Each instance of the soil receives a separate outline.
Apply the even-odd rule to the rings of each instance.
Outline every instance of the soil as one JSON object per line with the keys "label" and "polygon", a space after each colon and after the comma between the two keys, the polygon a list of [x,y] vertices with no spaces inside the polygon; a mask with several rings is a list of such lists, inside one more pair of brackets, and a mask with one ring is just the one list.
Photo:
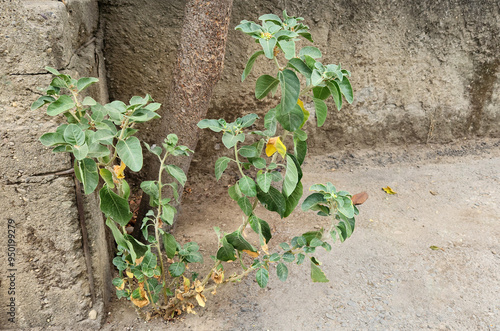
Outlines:
{"label": "soil", "polygon": [[[103,330],[189,330],[306,330],[369,329],[500,330],[500,139],[475,141],[463,141],[450,145],[431,145],[349,151],[309,158],[304,167],[303,183],[305,188],[315,183],[328,181],[353,193],[367,191],[370,197],[360,208],[355,231],[350,239],[334,245],[331,253],[321,250],[316,254],[330,283],[311,283],[309,265],[289,265],[290,273],[287,282],[281,283],[272,269],[269,285],[261,290],[252,276],[239,283],[219,288],[215,296],[209,294],[206,308],[196,307],[197,315],[186,315],[169,323],[158,317],[148,322],[140,320],[129,302],[113,300]],[[190,177],[175,233],[177,241],[198,241],[205,256],[205,265],[197,267],[197,271],[207,269],[211,260],[208,256],[216,249],[216,237],[211,227],[217,226],[228,232],[240,225],[241,217],[234,202],[227,197],[225,187],[199,170]],[[273,233],[270,248],[275,249],[280,242],[289,240],[296,235],[325,225],[324,218],[297,210],[288,218],[282,220],[262,209],[256,213],[270,223]],[[381,189],[389,185],[397,194],[389,195]]]}

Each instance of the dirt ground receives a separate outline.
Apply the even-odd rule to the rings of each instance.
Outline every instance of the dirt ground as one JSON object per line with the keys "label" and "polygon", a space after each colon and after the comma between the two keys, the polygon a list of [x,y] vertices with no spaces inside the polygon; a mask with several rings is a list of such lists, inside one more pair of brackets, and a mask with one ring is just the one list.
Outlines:
{"label": "dirt ground", "polygon": [[[237,284],[220,288],[215,296],[209,295],[206,308],[197,307],[197,315],[188,315],[172,323],[156,318],[147,323],[138,319],[134,309],[125,301],[113,301],[103,330],[273,330],[397,330],[500,330],[500,139],[476,141],[463,141],[450,145],[432,145],[350,151],[308,158],[304,170],[303,182],[305,190],[314,183],[331,181],[335,186],[353,192],[367,191],[371,197],[361,207],[353,236],[342,244],[336,243],[330,253],[323,250],[316,254],[330,283],[311,283],[309,265],[289,266],[289,279],[282,284],[272,271],[268,288],[261,289],[252,277]],[[210,260],[209,256],[216,248],[216,237],[211,227],[217,226],[228,232],[236,228],[241,219],[234,202],[227,197],[224,184],[218,185],[213,178],[195,175],[187,185],[191,192],[185,195],[181,214],[175,230],[178,241],[198,241],[205,256],[205,270]],[[269,222],[273,230],[272,248],[300,233],[324,226],[324,219],[311,213],[295,212],[283,221],[263,210],[258,210],[258,215]],[[389,185],[398,194],[390,196],[381,189]]]}

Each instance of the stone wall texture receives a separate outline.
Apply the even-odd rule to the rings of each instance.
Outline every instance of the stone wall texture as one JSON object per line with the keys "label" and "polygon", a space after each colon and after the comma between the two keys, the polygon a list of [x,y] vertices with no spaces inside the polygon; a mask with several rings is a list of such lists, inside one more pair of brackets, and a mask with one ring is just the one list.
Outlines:
{"label": "stone wall texture", "polygon": [[[266,13],[280,14],[284,8],[289,14],[304,17],[311,30],[316,46],[322,50],[324,63],[339,63],[352,72],[351,80],[355,94],[355,101],[337,112],[331,99],[328,104],[330,111],[325,125],[320,128],[308,127],[310,151],[316,154],[331,152],[337,149],[418,143],[441,143],[465,138],[500,137],[500,3],[495,0],[433,0],[415,1],[369,0],[309,1],[261,0],[241,1],[235,0],[232,15],[223,76],[213,96],[208,116],[212,118],[224,117],[231,120],[251,112],[261,113],[276,104],[276,100],[268,99],[257,101],[254,96],[254,84],[258,76],[268,69],[274,70],[262,57],[256,61],[256,68],[243,84],[239,79],[249,56],[259,48],[249,37],[233,29],[243,19],[258,21],[259,16]],[[128,0],[102,0],[101,17],[106,22],[105,47],[110,93],[113,98],[127,98],[135,94],[151,93],[158,102],[164,103],[162,116],[168,116],[167,90],[171,82],[171,72],[175,58],[183,12],[181,1]],[[204,131],[201,136],[192,170],[202,170],[195,164],[212,164],[224,149],[219,149],[220,136]],[[144,135],[145,139],[166,133],[148,123]]]}
{"label": "stone wall texture", "polygon": [[[0,2],[0,144],[0,303],[0,328],[17,329],[33,327],[45,329],[50,326],[63,327],[71,326],[75,329],[95,329],[100,325],[104,303],[109,299],[109,262],[106,235],[102,215],[87,212],[86,219],[91,257],[91,268],[86,263],[73,177],[56,174],[73,167],[67,154],[54,154],[37,140],[40,135],[57,127],[57,119],[49,117],[42,110],[30,111],[30,104],[42,93],[38,90],[47,86],[51,79],[43,67],[51,66],[77,77],[86,76],[102,76],[101,85],[94,87],[93,95],[101,100],[107,98],[103,69],[99,63],[98,24],[98,4],[96,0],[52,1],[16,1],[5,0]],[[85,203],[86,210],[96,209],[95,196],[88,196]],[[8,260],[8,254],[15,250],[15,259]],[[6,305],[15,302],[15,311]],[[90,268],[93,276],[93,286],[89,276]],[[93,299],[91,288],[95,291]]]}

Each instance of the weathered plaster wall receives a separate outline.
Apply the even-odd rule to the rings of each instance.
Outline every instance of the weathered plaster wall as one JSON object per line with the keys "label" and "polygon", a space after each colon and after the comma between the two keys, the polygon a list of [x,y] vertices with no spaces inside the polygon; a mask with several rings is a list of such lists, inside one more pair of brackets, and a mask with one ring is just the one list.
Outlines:
{"label": "weathered plaster wall", "polygon": [[[48,1],[9,1],[0,1],[0,114],[2,120],[0,126],[0,285],[0,328],[18,329],[32,327],[46,328],[50,326],[71,327],[75,329],[96,329],[101,323],[103,305],[109,298],[109,262],[104,223],[101,214],[88,212],[91,206],[97,207],[94,195],[86,198],[87,223],[96,298],[93,304],[85,256],[82,246],[82,236],[76,204],[73,177],[55,174],[72,167],[69,155],[53,153],[39,143],[38,136],[57,127],[57,119],[49,117],[42,110],[30,112],[30,104],[41,94],[38,89],[47,86],[51,78],[43,68],[48,65],[76,76],[102,76],[103,82],[95,87],[92,94],[103,101],[107,98],[102,63],[99,59],[98,28],[98,0]],[[15,221],[15,259],[8,265],[8,233],[8,219]],[[15,322],[7,320],[12,316],[7,314],[12,297],[15,301]],[[98,316],[89,318],[89,314],[94,309]],[[13,283],[8,277],[13,272],[15,276]]]}
{"label": "weathered plaster wall", "polygon": [[[372,0],[307,1],[261,0],[243,1],[235,0],[231,22],[233,29],[242,19],[257,20],[260,15],[270,12],[280,14],[285,7],[289,14],[303,16],[310,27],[317,46],[323,51],[324,62],[341,64],[352,72],[352,82],[355,93],[355,102],[337,113],[331,100],[328,104],[330,111],[326,124],[321,128],[309,127],[309,144],[313,153],[325,153],[340,148],[351,148],[386,144],[395,145],[432,142],[439,143],[467,137],[500,136],[500,107],[498,102],[500,91],[500,3],[495,0],[437,0],[412,1]],[[171,80],[171,71],[182,19],[182,1],[102,0],[103,17],[108,23],[106,31],[105,48],[112,97],[126,99],[134,94],[151,93],[158,102],[166,103],[166,92]],[[259,48],[250,38],[237,31],[230,29],[223,76],[212,99],[208,117],[230,119],[274,105],[277,101],[269,99],[258,102],[254,97],[254,83],[263,70],[254,70],[244,83],[240,82],[241,73],[248,57]],[[201,136],[195,159],[200,165],[213,164],[219,153],[220,137],[205,131]],[[161,133],[161,129],[149,124],[145,131]],[[168,116],[168,104],[164,104],[163,116]],[[257,61],[257,66],[265,62],[262,58]],[[152,135],[145,133],[146,140]]]}

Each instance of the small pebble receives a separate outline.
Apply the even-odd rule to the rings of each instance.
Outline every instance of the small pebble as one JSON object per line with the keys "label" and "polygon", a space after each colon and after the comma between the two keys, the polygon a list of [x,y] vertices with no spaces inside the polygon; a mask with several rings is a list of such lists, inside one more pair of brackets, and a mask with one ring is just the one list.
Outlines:
{"label": "small pebble", "polygon": [[97,316],[97,311],[95,309],[91,309],[93,310],[90,310],[89,315],[89,319],[92,320],[96,320]]}

